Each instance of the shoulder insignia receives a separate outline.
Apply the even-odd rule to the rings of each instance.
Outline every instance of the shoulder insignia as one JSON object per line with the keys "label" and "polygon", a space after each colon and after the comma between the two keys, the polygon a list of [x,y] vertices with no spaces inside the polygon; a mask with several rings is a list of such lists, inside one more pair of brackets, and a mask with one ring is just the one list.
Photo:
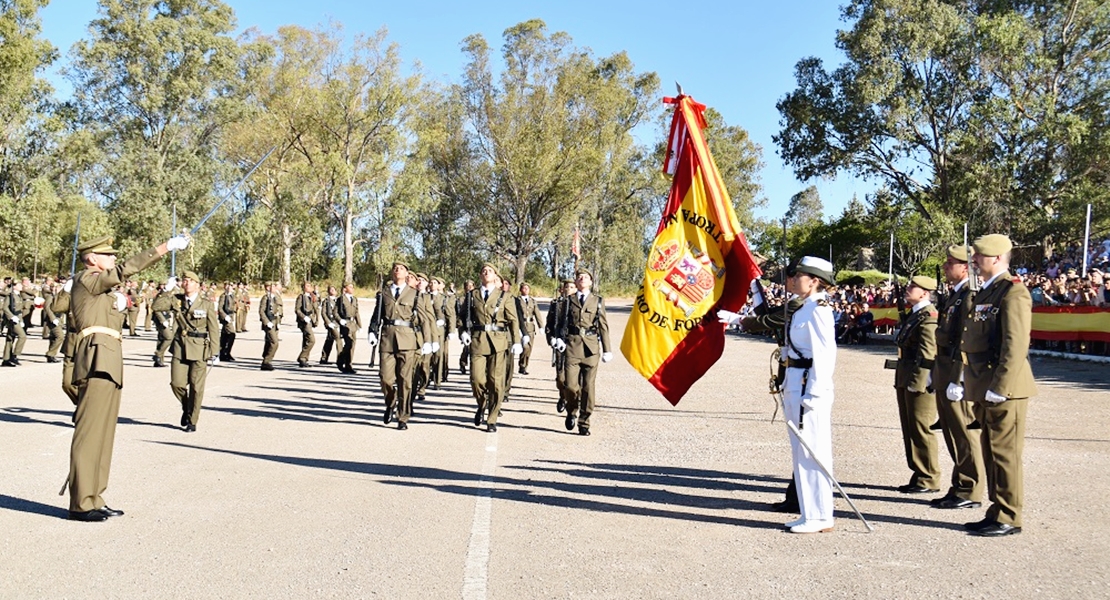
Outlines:
{"label": "shoulder insignia", "polygon": [[928,310],[928,316],[931,317],[935,318],[939,316],[939,315],[938,311],[934,310],[930,310],[929,312]]}

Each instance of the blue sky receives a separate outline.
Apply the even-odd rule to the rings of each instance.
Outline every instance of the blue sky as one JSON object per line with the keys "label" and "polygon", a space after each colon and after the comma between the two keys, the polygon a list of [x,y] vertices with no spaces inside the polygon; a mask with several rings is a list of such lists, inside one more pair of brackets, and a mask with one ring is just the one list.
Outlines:
{"label": "blue sky", "polygon": [[[459,42],[468,35],[480,32],[495,49],[500,49],[502,32],[509,26],[535,17],[545,21],[550,31],[566,31],[578,46],[589,47],[598,57],[625,50],[639,71],[655,71],[660,77],[665,95],[675,94],[674,81],[681,83],[686,93],[721,112],[728,124],[743,126],[762,147],[765,166],[760,176],[768,203],[755,214],[776,219],[785,213],[789,197],[811,183],[818,187],[827,215],[838,215],[855,192],[861,199],[877,186],[845,175],[834,180],[798,181],[778,157],[772,137],[780,127],[775,103],[794,88],[794,64],[805,56],[819,56],[829,68],[844,60],[834,43],[836,30],[845,26],[839,19],[839,2],[831,0],[724,1],[707,0],[697,3],[638,1],[507,2],[475,0],[467,2],[382,2],[347,0],[223,0],[234,9],[240,30],[253,27],[270,34],[285,23],[313,27],[335,20],[350,34],[388,28],[390,40],[397,43],[406,62],[419,61],[426,76],[447,81],[458,80],[464,61]],[[42,11],[43,36],[60,49],[64,65],[71,45],[86,35],[88,23],[97,16],[96,0],[55,0]],[[68,85],[56,83],[60,94],[68,94]]]}

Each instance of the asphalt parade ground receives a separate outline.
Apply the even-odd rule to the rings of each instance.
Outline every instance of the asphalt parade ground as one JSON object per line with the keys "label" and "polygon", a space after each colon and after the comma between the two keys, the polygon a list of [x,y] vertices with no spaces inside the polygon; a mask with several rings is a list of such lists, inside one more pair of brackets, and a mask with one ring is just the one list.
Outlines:
{"label": "asphalt parade ground", "polygon": [[[759,338],[729,335],[724,356],[677,406],[672,408],[620,355],[600,367],[598,408],[588,438],[566,431],[556,403],[549,348],[538,339],[527,376],[517,375],[496,434],[475,428],[469,381],[457,371],[459,343],[453,342],[450,381],[417,404],[407,432],[382,424],[382,399],[363,330],[356,345],[356,376],[317,364],[324,333],[320,327],[310,369],[298,369],[299,331],[283,324],[276,372],[260,372],[261,334],[254,313],[234,346],[236,361],[212,369],[197,433],[185,433],[177,425],[181,411],[169,388],[169,369],[151,367],[155,333],[124,339],[125,382],[107,502],[127,514],[100,524],[66,521],[67,498],[57,494],[67,474],[73,407],[60,388],[60,364],[46,364],[40,328],[32,329],[21,367],[0,370],[0,598],[823,598],[1104,598],[1110,595],[1110,384],[1105,365],[1034,358],[1039,395],[1030,402],[1025,455],[1024,533],[1001,539],[970,538],[960,525],[981,519],[985,510],[930,509],[927,496],[904,496],[894,490],[909,480],[899,432],[892,373],[881,367],[895,353],[890,343],[839,348],[833,421],[835,474],[875,529],[869,534],[838,495],[835,531],[816,535],[786,534],[781,525],[794,517],[769,510],[782,496],[790,470],[788,435],[767,391],[771,343]],[[612,343],[619,346],[629,302],[610,301]],[[942,478],[947,482],[952,466],[940,439]]]}

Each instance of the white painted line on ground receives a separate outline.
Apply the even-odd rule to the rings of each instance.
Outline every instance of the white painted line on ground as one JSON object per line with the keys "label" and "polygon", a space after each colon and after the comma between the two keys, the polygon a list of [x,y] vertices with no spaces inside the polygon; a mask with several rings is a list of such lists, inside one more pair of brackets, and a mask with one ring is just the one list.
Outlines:
{"label": "white painted line on ground", "polygon": [[493,443],[487,446],[481,474],[478,484],[481,490],[476,502],[469,545],[466,558],[462,596],[463,600],[483,600],[487,599],[489,557],[490,553],[490,530],[492,495],[492,475],[496,467],[497,433],[492,434]]}

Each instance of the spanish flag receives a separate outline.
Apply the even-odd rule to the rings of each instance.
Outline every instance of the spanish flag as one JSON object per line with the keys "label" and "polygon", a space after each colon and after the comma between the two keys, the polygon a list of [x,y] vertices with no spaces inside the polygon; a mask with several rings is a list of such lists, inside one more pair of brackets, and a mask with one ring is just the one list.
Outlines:
{"label": "spanish flag", "polygon": [[761,274],[737,221],[730,199],[703,136],[705,107],[688,96],[664,99],[664,103],[676,105],[670,131],[664,171],[673,176],[669,197],[648,257],[643,285],[639,291],[620,347],[626,359],[675,406],[687,391],[719,359],[723,351],[725,326],[715,316],[719,308],[736,312],[744,305],[751,280]]}

